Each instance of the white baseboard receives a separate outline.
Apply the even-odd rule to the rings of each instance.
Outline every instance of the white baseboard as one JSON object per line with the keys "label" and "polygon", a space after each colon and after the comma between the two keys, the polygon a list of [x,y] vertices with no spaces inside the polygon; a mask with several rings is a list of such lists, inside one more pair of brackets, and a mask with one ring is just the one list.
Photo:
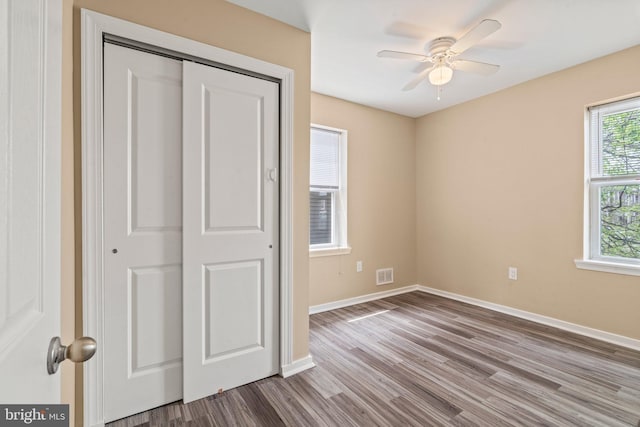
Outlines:
{"label": "white baseboard", "polygon": [[312,359],[312,355],[307,355],[306,357],[293,361],[292,363],[281,368],[281,377],[285,378],[289,377],[308,369],[312,368],[316,366]]}
{"label": "white baseboard", "polygon": [[358,304],[384,298],[413,291],[419,290],[419,285],[411,285],[400,288],[368,294],[356,297],[336,301],[312,306],[309,307],[309,313],[310,315]]}
{"label": "white baseboard", "polygon": [[309,307],[309,315],[354,305],[413,291],[419,291],[467,303],[549,326],[625,347],[634,350],[640,351],[640,340],[635,339],[572,323],[546,316],[474,298],[420,285],[412,285],[392,290],[374,293]]}
{"label": "white baseboard", "polygon": [[640,340],[635,339],[599,330],[538,314],[521,310],[498,304],[445,291],[424,286],[418,285],[417,290],[439,296],[467,303],[510,315],[560,329],[632,349],[640,351]]}

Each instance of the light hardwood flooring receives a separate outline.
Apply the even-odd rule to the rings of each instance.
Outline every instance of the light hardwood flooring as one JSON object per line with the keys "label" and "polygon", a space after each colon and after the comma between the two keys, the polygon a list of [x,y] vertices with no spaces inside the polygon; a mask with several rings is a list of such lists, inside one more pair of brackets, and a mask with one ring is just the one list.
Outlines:
{"label": "light hardwood flooring", "polygon": [[310,350],[317,367],[286,379],[272,377],[188,404],[175,403],[115,422],[111,426],[351,426],[640,426],[640,352],[595,340],[463,303],[419,292],[414,292],[310,316]]}

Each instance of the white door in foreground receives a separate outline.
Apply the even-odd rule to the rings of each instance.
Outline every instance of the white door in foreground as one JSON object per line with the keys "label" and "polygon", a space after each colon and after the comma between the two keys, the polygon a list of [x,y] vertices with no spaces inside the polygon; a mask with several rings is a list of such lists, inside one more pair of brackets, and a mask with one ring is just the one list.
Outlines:
{"label": "white door in foreground", "polygon": [[183,400],[187,402],[275,374],[279,369],[279,327],[278,317],[279,273],[278,269],[279,237],[278,194],[279,88],[277,83],[185,61],[183,67],[183,233],[183,343],[184,371]]}
{"label": "white door in foreground", "polygon": [[51,338],[60,335],[60,189],[61,29],[61,3],[54,0],[2,0],[0,4],[0,404],[60,404],[60,372],[50,376],[47,372],[47,351]]}

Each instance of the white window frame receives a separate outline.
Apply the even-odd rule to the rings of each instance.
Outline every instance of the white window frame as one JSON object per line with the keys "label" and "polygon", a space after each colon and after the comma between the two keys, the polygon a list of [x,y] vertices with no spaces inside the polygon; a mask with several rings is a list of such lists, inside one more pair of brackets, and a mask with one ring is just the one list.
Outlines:
{"label": "white window frame", "polygon": [[[309,245],[309,257],[315,257],[324,256],[343,255],[351,253],[351,248],[348,243],[347,186],[347,158],[348,130],[311,123],[310,130],[317,129],[333,132],[339,134],[339,189],[333,192],[332,215],[332,242],[328,244],[323,244]],[[311,192],[311,185],[308,190]]]}
{"label": "white window frame", "polygon": [[583,259],[574,260],[577,268],[628,275],[640,276],[640,259],[636,259],[602,255],[600,251],[601,244],[600,215],[600,188],[615,185],[640,185],[640,174],[606,177],[592,176],[592,165],[598,151],[594,148],[600,144],[600,130],[593,130],[592,119],[592,110],[596,110],[602,113],[620,112],[640,108],[640,96],[636,96],[616,101],[598,104],[591,106],[585,110],[585,147],[584,172],[585,176],[584,185],[584,216]]}

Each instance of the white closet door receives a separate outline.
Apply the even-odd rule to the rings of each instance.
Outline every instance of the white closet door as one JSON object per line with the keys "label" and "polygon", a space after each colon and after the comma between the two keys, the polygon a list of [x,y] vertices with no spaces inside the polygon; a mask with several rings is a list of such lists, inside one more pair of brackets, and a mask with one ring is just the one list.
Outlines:
{"label": "white closet door", "polygon": [[279,291],[278,252],[278,153],[279,129],[278,84],[268,81],[185,61],[183,71],[183,166],[184,227],[183,246],[183,291],[184,401],[187,402],[275,374],[279,369],[278,295]]}
{"label": "white closet door", "polygon": [[106,43],[104,67],[104,313],[104,403],[105,420],[110,421],[181,399],[182,395],[182,149],[182,65],[179,61]]}

